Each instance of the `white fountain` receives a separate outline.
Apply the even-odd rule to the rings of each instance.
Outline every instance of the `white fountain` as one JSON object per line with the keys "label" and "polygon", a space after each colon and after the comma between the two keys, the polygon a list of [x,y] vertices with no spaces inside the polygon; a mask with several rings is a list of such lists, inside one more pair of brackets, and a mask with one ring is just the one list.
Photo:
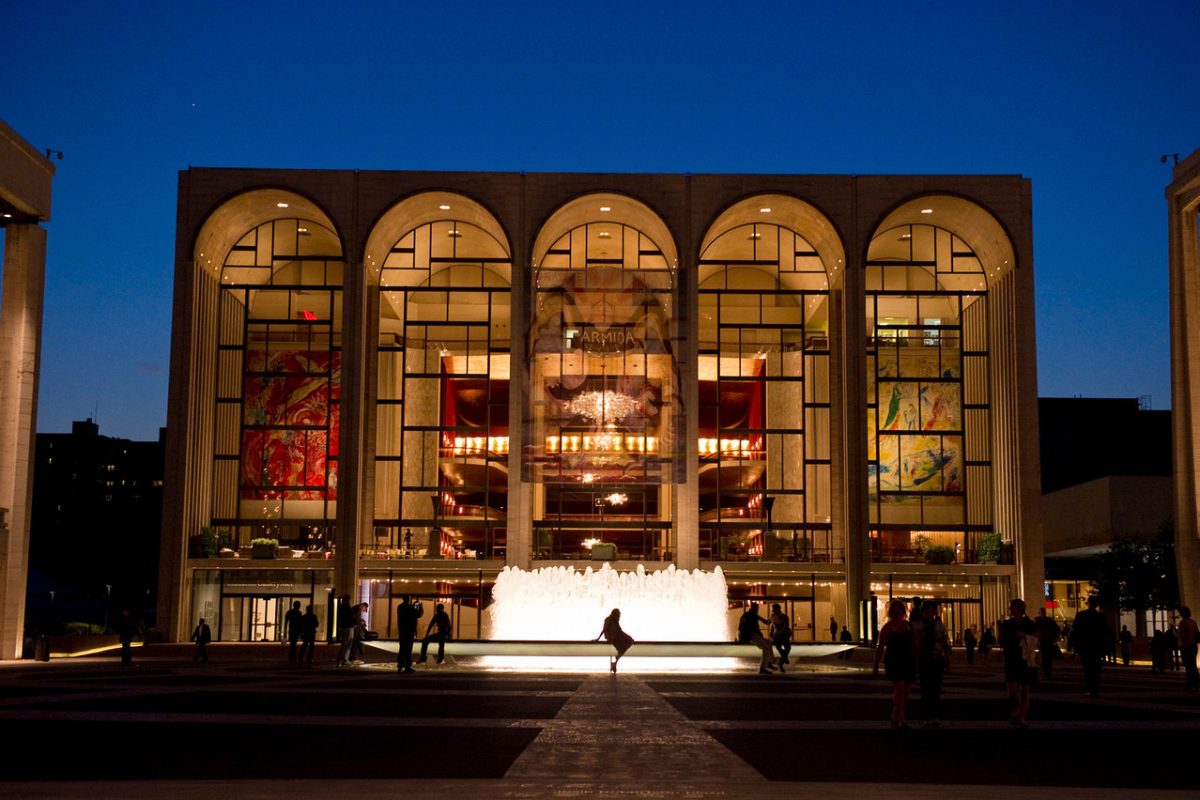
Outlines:
{"label": "white fountain", "polygon": [[[600,632],[604,620],[615,607],[621,610],[621,627],[637,641],[682,642],[729,642],[731,637],[725,577],[719,567],[712,571],[667,569],[648,573],[641,564],[632,572],[619,572],[606,563],[598,570],[588,567],[583,572],[570,567],[548,567],[527,571],[507,566],[498,576],[493,589],[490,638],[494,640],[593,640]],[[528,668],[607,669],[607,659],[573,656],[560,658],[518,659],[495,657],[487,659],[491,666],[519,666]],[[662,659],[637,658],[635,649],[621,664],[633,669],[706,669],[729,666],[729,659],[680,658]]]}

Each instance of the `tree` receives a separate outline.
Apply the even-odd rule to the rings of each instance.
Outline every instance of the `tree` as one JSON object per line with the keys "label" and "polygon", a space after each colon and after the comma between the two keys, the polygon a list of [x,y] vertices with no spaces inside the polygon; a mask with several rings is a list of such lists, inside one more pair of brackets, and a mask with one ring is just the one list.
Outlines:
{"label": "tree", "polygon": [[1098,556],[1096,577],[1091,583],[1104,607],[1136,612],[1137,633],[1140,637],[1145,635],[1145,611],[1152,609],[1169,609],[1177,607],[1179,600],[1177,575],[1175,565],[1173,524],[1165,523],[1154,538],[1125,538],[1114,541],[1106,551]]}

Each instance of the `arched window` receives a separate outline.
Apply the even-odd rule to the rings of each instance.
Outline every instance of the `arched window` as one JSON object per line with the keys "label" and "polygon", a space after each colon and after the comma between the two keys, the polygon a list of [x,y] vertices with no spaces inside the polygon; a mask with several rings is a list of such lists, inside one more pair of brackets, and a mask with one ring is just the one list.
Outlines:
{"label": "arched window", "polygon": [[843,559],[843,545],[832,536],[831,516],[829,283],[839,270],[842,253],[831,225],[814,208],[792,197],[760,196],[740,202],[721,215],[706,235],[699,263],[699,501],[701,558],[718,560],[837,561]]}
{"label": "arched window", "polygon": [[955,224],[954,209],[966,201],[950,200],[939,205],[935,224],[934,208],[912,208],[906,219],[929,219],[925,222],[888,220],[871,241],[866,268],[867,378],[869,493],[872,552],[874,561],[975,562],[981,536],[992,532],[992,506],[988,300],[989,279],[1011,268],[1010,259],[986,266],[970,243],[949,229]]}
{"label": "arched window", "polygon": [[337,496],[343,266],[340,240],[331,228],[310,218],[280,218],[254,226],[230,247],[221,264],[216,370],[213,524],[237,530],[236,543],[245,545],[254,537],[273,538],[296,549],[324,550],[330,543]]}
{"label": "arched window", "polygon": [[599,546],[611,557],[670,561],[674,556],[670,487],[676,478],[673,459],[678,454],[677,365],[671,342],[674,247],[658,218],[648,208],[625,197],[602,195],[575,200],[547,222],[535,250],[536,290],[531,347],[531,384],[526,467],[534,489],[534,559],[586,558]]}
{"label": "arched window", "polygon": [[404,232],[367,261],[379,263],[379,327],[375,443],[375,541],[368,544],[368,556],[421,557],[434,547],[442,557],[504,558],[508,493],[511,256],[499,228],[479,205],[461,196],[437,193],[410,198],[387,215],[380,228],[395,227]]}

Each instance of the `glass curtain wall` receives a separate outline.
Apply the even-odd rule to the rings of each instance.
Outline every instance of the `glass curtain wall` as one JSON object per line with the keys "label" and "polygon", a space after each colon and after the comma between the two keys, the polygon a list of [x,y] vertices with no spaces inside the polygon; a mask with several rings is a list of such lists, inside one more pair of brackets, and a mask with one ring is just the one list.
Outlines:
{"label": "glass curtain wall", "polygon": [[977,563],[982,536],[992,533],[991,496],[988,312],[986,276],[978,257],[967,243],[944,228],[913,223],[884,230],[873,239],[868,255],[866,315],[869,490],[872,558],[875,562]]}
{"label": "glass curtain wall", "polygon": [[503,558],[505,554],[508,486],[511,257],[505,245],[479,226],[451,218],[423,224],[401,237],[391,248],[381,270],[376,415],[375,495],[374,541],[365,544],[364,555],[379,558]]}
{"label": "glass curtain wall", "polygon": [[332,546],[333,521],[336,517],[343,268],[341,247],[336,233],[318,223],[303,219],[280,219],[250,229],[231,249],[222,266],[216,361],[217,383],[212,520],[232,550],[248,550],[252,539],[272,539],[295,555],[321,555]]}
{"label": "glass curtain wall", "polygon": [[552,244],[536,268],[528,466],[534,489],[534,559],[610,558],[670,561],[676,558],[671,510],[674,457],[678,443],[677,370],[670,339],[673,272],[660,246],[637,228],[616,222],[590,222],[574,228]]}
{"label": "glass curtain wall", "polygon": [[830,516],[828,278],[816,249],[797,233],[779,225],[757,223],[735,227],[714,240],[701,255],[699,297],[699,483],[701,559],[773,561],[842,561],[842,545],[832,538]]}

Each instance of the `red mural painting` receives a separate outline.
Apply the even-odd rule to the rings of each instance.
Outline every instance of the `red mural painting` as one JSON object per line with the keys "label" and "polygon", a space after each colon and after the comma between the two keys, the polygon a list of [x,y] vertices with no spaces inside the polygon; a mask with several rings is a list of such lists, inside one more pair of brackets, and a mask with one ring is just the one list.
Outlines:
{"label": "red mural painting", "polygon": [[341,359],[339,352],[298,350],[247,353],[244,377],[241,482],[242,499],[335,500],[336,492]]}

